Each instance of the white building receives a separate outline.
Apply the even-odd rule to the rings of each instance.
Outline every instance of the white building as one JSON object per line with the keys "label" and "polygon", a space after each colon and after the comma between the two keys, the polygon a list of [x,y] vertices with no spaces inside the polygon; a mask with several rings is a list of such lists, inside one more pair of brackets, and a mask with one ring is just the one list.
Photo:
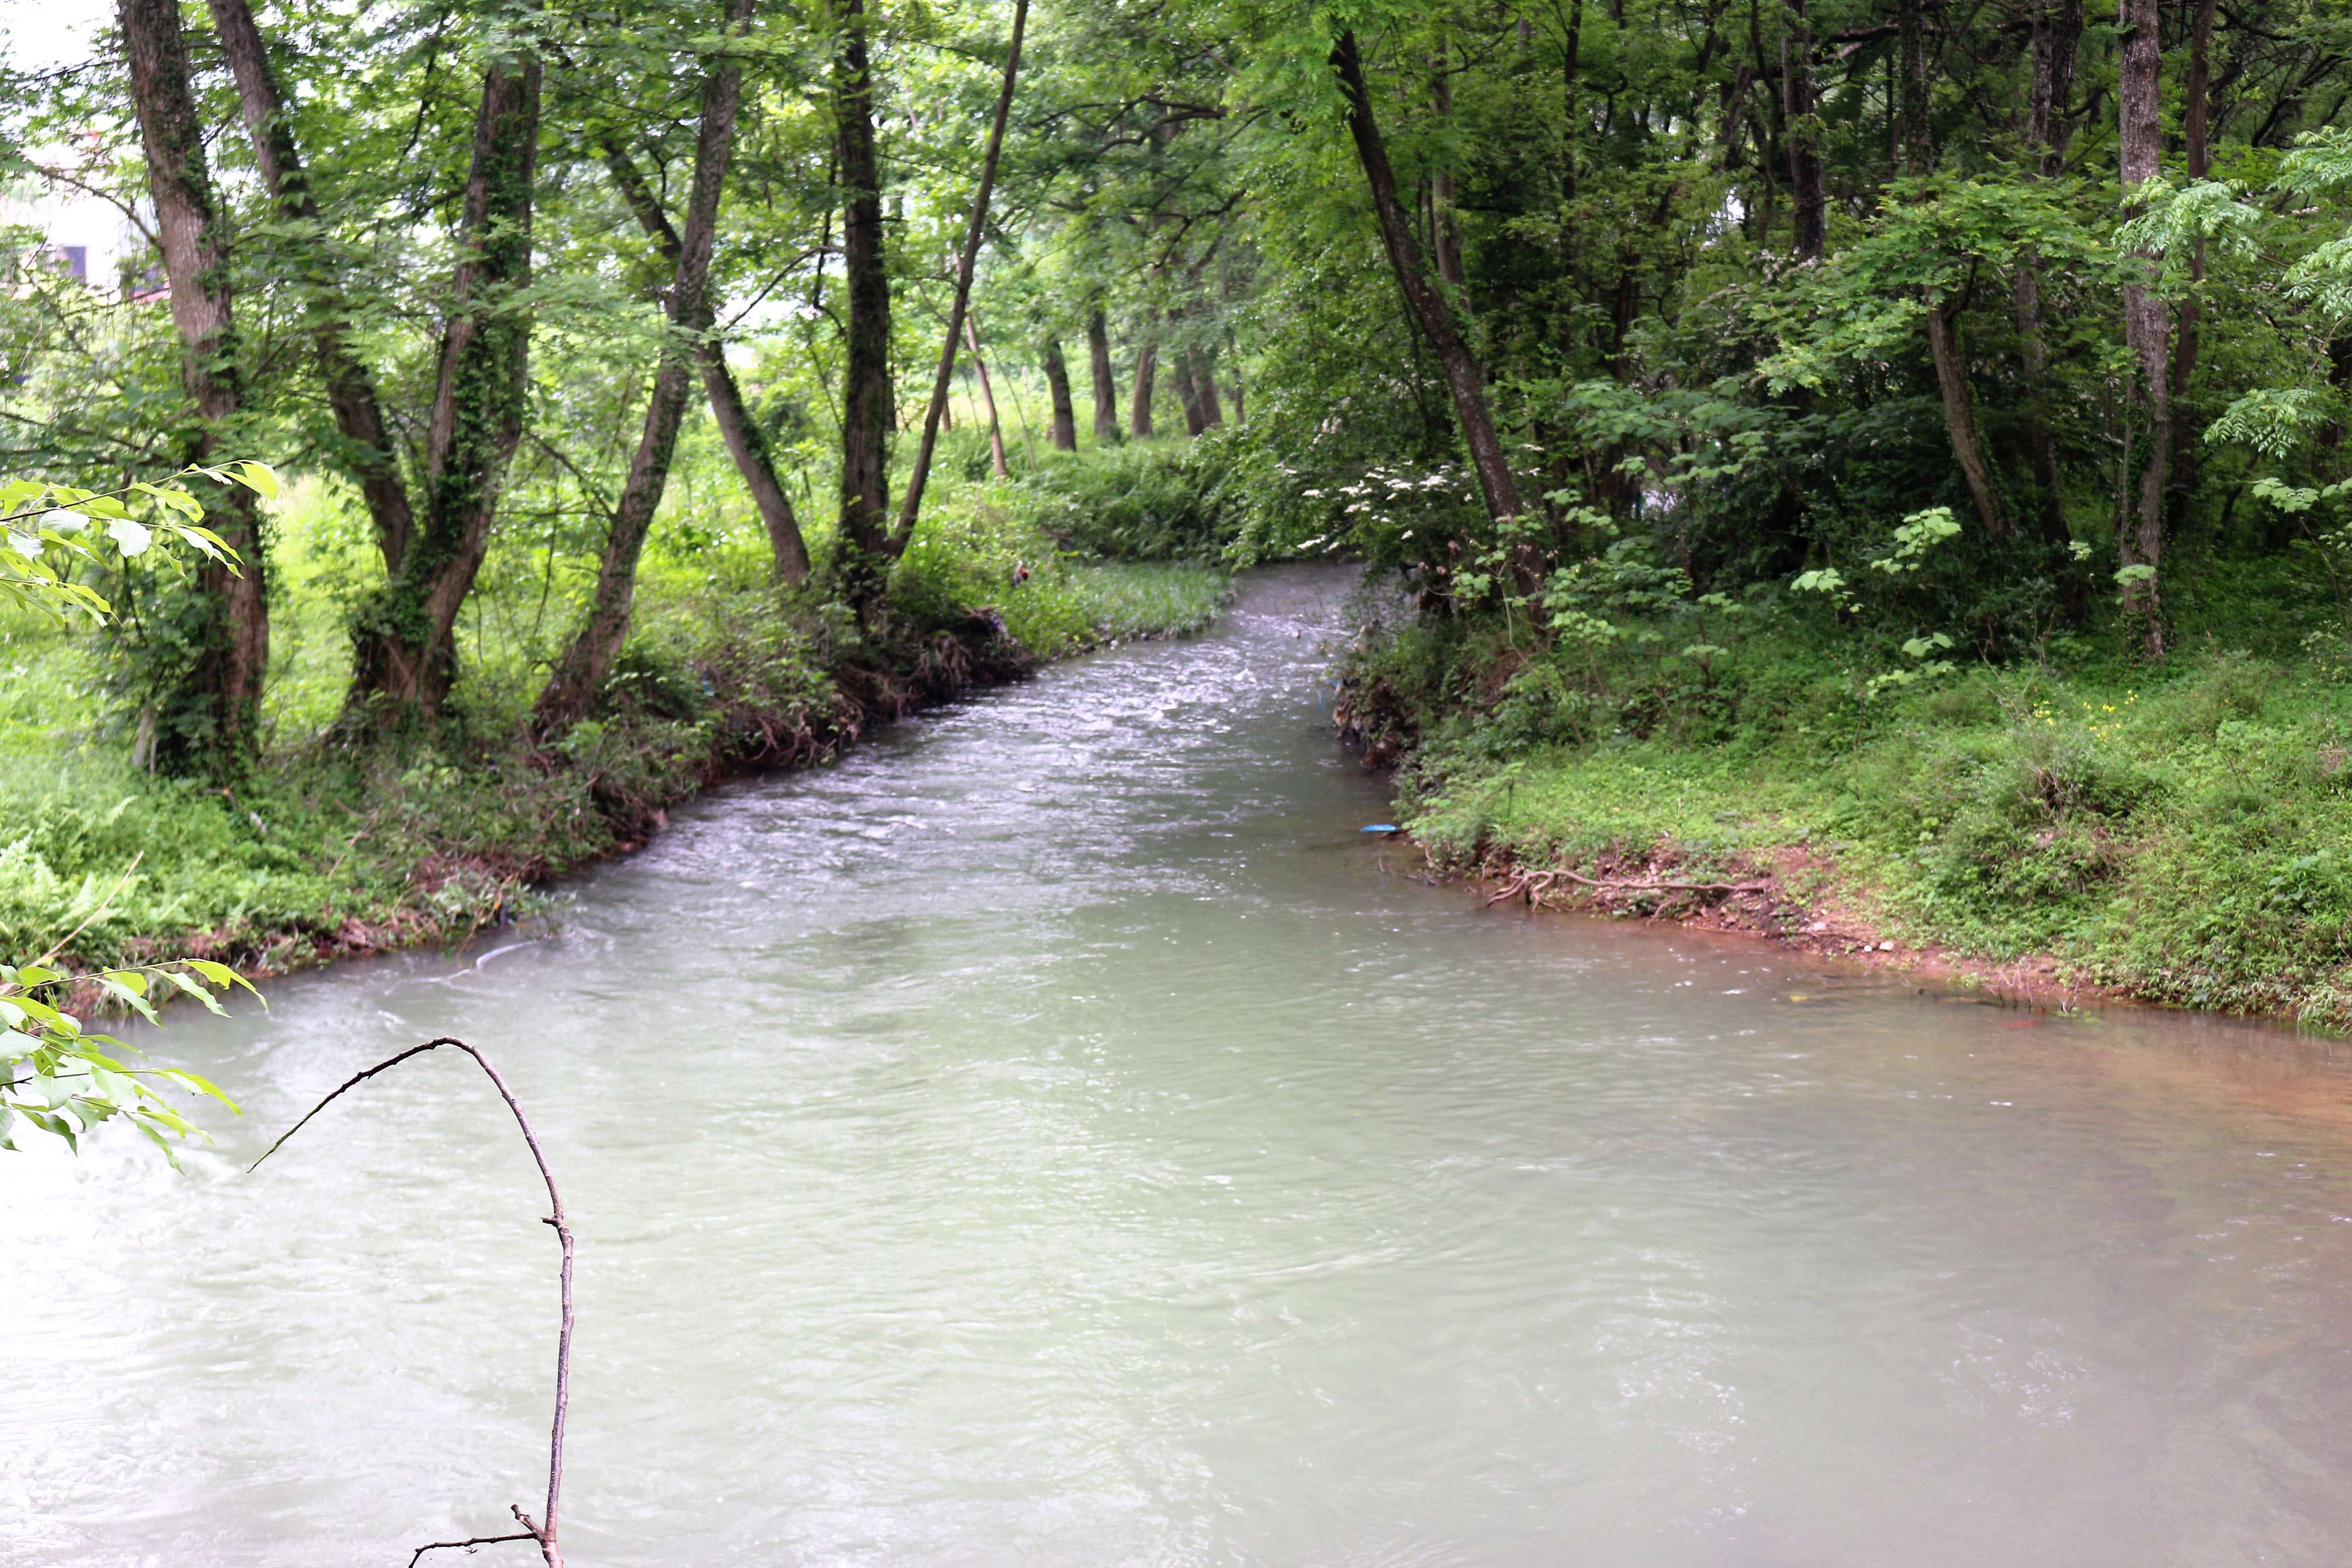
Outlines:
{"label": "white building", "polygon": [[[72,148],[47,148],[33,153],[28,161],[38,170],[55,170],[63,179],[28,172],[0,189],[0,225],[37,232],[38,248],[60,269],[106,293],[142,298],[161,288],[160,279],[150,277],[152,257],[140,229],[119,205],[68,182],[79,178]],[[91,170],[90,183],[96,184],[99,171]]]}

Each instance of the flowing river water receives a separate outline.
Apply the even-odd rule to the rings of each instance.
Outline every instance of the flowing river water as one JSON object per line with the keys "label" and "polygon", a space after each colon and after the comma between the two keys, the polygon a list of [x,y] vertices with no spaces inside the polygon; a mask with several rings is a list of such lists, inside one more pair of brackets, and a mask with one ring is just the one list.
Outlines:
{"label": "flowing river water", "polygon": [[564,1542],[578,1568],[740,1565],[1591,1565],[1594,1568],[2190,1568],[2352,1562],[2352,1078],[2338,1047],[2260,1028],[2127,1012],[2071,1022],[1865,982],[1741,940],[1496,910],[1413,879],[1419,856],[1356,830],[1383,811],[1383,789],[1331,743],[1321,704],[1345,576],[1295,568],[1256,575],[1215,633],[1072,662],[879,737],[832,768],[723,789],[573,891],[560,936],[344,967],[273,987],[268,1015],[181,1019],[151,1043],[229,1086],[248,1113],[177,1177],[125,1137],[1,1158],[0,1299],[12,1352],[0,1388],[0,1563],[396,1565],[421,1542],[499,1531],[511,1501],[537,1507],[551,1375],[554,1248],[524,1150],[479,1074],[447,1052],[408,1063],[335,1107],[253,1176],[238,1169],[326,1087],[404,1042],[457,1032],[492,1053],[541,1126],[580,1234],[580,1322]]}

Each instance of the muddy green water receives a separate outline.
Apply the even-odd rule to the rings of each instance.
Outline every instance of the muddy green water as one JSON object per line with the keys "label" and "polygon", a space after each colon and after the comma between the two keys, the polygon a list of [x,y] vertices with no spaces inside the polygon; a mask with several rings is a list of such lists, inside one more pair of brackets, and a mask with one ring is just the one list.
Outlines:
{"label": "muddy green water", "polygon": [[462,1059],[414,1062],[325,1118],[255,1177],[235,1166],[355,1063],[445,1030],[490,1049],[543,1127],[581,1236],[580,1333],[566,1542],[575,1565],[1484,1565],[2143,1568],[2352,1562],[2352,1080],[2332,1047],[2268,1030],[2128,1014],[2069,1024],[1839,979],[1756,945],[1483,909],[1360,833],[1384,797],[1328,739],[1318,676],[1342,580],[1294,570],[1260,576],[1213,636],[1106,653],[898,729],[830,769],[723,789],[576,892],[560,938],[337,970],[274,988],[268,1017],[179,1022],[156,1043],[230,1085],[249,1113],[181,1179],[110,1137],[82,1157],[1,1155],[0,1294],[11,1354],[0,1388],[0,1563],[28,1565],[395,1564],[419,1542],[497,1529],[509,1501],[536,1505],[551,1357],[553,1245],[511,1127]]}

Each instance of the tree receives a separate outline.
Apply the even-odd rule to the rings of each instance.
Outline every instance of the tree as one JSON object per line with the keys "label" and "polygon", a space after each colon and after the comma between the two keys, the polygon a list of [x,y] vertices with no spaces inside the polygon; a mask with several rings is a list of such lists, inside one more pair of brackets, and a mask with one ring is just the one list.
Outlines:
{"label": "tree", "polygon": [[[209,173],[175,0],[121,0],[119,13],[173,319],[183,345],[182,375],[194,414],[175,442],[183,463],[198,468],[214,459],[223,431],[240,413],[243,382],[226,225]],[[256,750],[260,702],[268,653],[268,602],[257,522],[248,492],[234,487],[225,496],[220,534],[245,567],[232,573],[224,559],[208,558],[198,571],[194,657],[183,704],[159,735],[159,751],[167,766],[237,768]]]}
{"label": "tree", "polygon": [[[711,323],[707,287],[720,202],[732,145],[741,80],[740,60],[723,53],[706,74],[693,177],[668,298],[668,335],[661,349],[637,448],[614,514],[587,618],[558,663],[537,702],[533,721],[542,735],[559,735],[588,713],[628,634],[639,558],[667,484],[688,400],[705,360],[704,336]],[[752,18],[752,0],[727,0],[720,29],[722,40],[742,36]]]}

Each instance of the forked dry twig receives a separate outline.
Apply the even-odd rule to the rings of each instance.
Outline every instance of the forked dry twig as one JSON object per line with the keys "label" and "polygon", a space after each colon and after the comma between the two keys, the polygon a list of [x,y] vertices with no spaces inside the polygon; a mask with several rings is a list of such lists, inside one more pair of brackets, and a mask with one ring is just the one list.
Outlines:
{"label": "forked dry twig", "polygon": [[552,1213],[541,1221],[555,1228],[561,1247],[561,1324],[558,1345],[554,1412],[551,1425],[547,1499],[542,1521],[536,1523],[515,1504],[512,1511],[524,1531],[455,1542],[435,1542],[416,1548],[410,1568],[428,1552],[522,1540],[537,1542],[547,1568],[563,1568],[558,1540],[559,1504],[563,1472],[570,1355],[574,1326],[573,1280],[574,1245],[556,1181],[527,1116],[499,1071],[477,1048],[453,1037],[440,1037],[401,1051],[352,1076],[322,1099],[247,1168],[250,1174],[331,1103],[359,1084],[411,1058],[447,1045],[470,1056],[488,1077],[515,1118],[546,1186]]}

